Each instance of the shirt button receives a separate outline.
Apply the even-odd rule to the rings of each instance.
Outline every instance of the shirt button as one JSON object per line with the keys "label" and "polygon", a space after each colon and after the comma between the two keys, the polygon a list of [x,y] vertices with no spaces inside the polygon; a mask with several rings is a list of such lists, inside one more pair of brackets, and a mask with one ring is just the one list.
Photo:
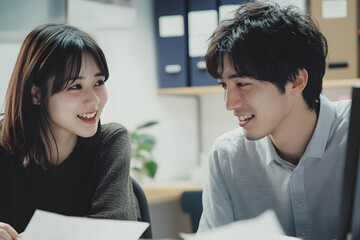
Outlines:
{"label": "shirt button", "polygon": [[307,234],[304,232],[302,232],[302,236],[305,236]]}
{"label": "shirt button", "polygon": [[297,207],[299,207],[300,209],[301,205],[300,202],[299,204],[298,202]]}

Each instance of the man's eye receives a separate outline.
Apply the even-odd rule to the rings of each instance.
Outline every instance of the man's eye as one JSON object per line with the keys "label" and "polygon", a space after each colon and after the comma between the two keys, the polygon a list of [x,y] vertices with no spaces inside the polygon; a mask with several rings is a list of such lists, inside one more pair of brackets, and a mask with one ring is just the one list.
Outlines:
{"label": "man's eye", "polygon": [[236,84],[238,85],[236,86],[241,87],[247,85],[247,83],[240,82]]}
{"label": "man's eye", "polygon": [[74,84],[76,85],[73,85],[67,89],[71,90],[77,90],[82,89],[81,85],[79,84]]}
{"label": "man's eye", "polygon": [[104,80],[100,80],[96,82],[95,86],[101,86],[105,84],[105,81]]}

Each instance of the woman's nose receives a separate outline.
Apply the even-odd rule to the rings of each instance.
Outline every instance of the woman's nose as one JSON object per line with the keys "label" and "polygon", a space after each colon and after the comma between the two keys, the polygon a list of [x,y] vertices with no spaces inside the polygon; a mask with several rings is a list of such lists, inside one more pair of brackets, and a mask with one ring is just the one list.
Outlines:
{"label": "woman's nose", "polygon": [[89,89],[91,90],[87,90],[86,93],[85,100],[85,104],[90,106],[97,105],[100,103],[100,99],[97,94],[95,90],[93,89]]}

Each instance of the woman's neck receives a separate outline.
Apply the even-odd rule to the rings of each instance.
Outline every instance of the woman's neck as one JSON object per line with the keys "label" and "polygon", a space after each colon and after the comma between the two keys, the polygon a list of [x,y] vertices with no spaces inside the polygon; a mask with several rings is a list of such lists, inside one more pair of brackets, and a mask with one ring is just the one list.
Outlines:
{"label": "woman's neck", "polygon": [[52,144],[52,147],[53,151],[52,155],[50,159],[51,164],[56,165],[60,165],[63,161],[67,159],[74,149],[76,145],[77,141],[77,135],[73,134],[69,134],[71,135],[63,136],[55,136],[56,142],[56,146],[54,141]]}

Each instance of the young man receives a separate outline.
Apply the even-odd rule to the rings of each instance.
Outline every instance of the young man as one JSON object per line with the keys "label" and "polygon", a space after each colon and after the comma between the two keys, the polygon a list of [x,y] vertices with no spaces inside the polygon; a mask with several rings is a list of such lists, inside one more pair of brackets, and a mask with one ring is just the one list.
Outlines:
{"label": "young man", "polygon": [[320,94],[322,89],[322,80],[325,70],[327,51],[326,40],[309,16],[301,14],[298,9],[262,3],[249,3],[241,6],[236,12],[235,17],[222,23],[215,31],[210,39],[210,44],[205,58],[209,74],[218,80],[223,89],[227,109],[233,112],[241,127],[223,135],[216,140],[209,155],[209,163],[210,173],[203,190],[203,213],[199,228],[200,232],[236,221],[255,217],[268,209],[274,210],[286,234],[307,239],[333,239],[337,237],[343,174],[344,159],[346,147],[350,101],[333,103]]}

